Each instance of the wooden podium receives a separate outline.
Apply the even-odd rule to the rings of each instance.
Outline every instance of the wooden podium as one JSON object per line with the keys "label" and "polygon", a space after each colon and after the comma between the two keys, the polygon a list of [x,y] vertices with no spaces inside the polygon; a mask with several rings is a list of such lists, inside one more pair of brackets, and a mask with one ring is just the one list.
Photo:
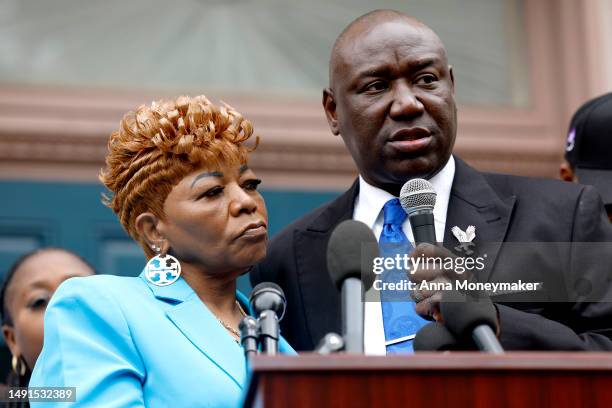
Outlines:
{"label": "wooden podium", "polygon": [[492,408],[503,407],[572,407],[612,407],[612,353],[536,352],[507,353],[503,355],[491,355],[474,352],[455,352],[451,353],[425,353],[407,356],[381,357],[343,354],[329,355],[304,354],[299,356],[257,357],[252,362],[253,371],[244,407],[286,408],[361,407],[405,407],[428,408],[447,407],[451,408],[472,407]]}

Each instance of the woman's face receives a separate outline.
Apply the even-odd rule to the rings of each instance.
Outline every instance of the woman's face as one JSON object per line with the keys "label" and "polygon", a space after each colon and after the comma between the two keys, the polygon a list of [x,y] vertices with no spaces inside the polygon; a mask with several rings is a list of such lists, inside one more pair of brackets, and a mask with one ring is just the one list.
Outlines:
{"label": "woman's face", "polygon": [[42,349],[43,343],[43,316],[48,303],[58,286],[68,278],[78,276],[88,276],[93,274],[91,268],[75,256],[63,251],[49,250],[32,256],[23,263],[15,273],[6,291],[5,299],[7,310],[13,321],[13,326],[3,325],[3,333],[12,354],[18,356],[22,356],[30,369],[33,369],[36,360]]}
{"label": "woman's face", "polygon": [[248,166],[223,166],[215,169],[203,168],[188,174],[170,192],[164,204],[164,219],[159,221],[157,229],[168,241],[171,253],[184,263],[192,264],[208,274],[242,273],[265,257],[267,249],[267,213],[264,201],[257,188],[260,181]]}

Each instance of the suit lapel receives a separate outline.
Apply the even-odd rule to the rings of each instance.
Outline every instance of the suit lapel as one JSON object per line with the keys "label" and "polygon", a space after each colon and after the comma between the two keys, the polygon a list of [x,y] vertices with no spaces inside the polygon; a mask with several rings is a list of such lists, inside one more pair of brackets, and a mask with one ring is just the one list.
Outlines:
{"label": "suit lapel", "polygon": [[476,236],[473,241],[476,246],[476,251],[481,255],[486,254],[486,268],[477,276],[482,283],[488,281],[501,245],[505,237],[516,198],[515,196],[499,197],[487,182],[483,174],[473,169],[461,160],[455,157],[456,161],[456,169],[448,207],[444,238],[444,246],[451,250],[458,245],[458,241],[451,230],[455,225],[464,231],[470,225],[475,226]]}
{"label": "suit lapel", "polygon": [[148,282],[142,273],[141,275],[158,300],[173,305],[165,312],[168,318],[190,342],[212,362],[224,372],[241,388],[246,380],[246,367],[244,357],[239,346],[182,277],[171,285],[159,287]]}
{"label": "suit lapel", "polygon": [[328,240],[335,226],[345,220],[352,218],[355,198],[358,192],[358,180],[356,180],[351,188],[334,201],[309,225],[303,230],[295,230],[294,235],[294,248],[296,256],[296,268],[305,314],[306,323],[311,337],[311,343],[315,346],[324,335],[331,331],[337,332],[341,329],[340,300],[339,292],[332,283],[327,270],[326,256]]}

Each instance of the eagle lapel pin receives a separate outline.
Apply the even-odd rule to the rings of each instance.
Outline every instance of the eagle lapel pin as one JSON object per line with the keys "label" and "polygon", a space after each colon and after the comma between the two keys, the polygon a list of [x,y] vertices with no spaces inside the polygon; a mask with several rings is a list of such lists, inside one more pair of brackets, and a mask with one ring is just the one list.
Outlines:
{"label": "eagle lapel pin", "polygon": [[475,226],[471,225],[466,228],[465,232],[457,226],[452,227],[451,231],[456,238],[459,242],[458,246],[454,247],[455,251],[462,253],[466,255],[471,255],[475,252],[471,249],[476,245],[472,242],[476,236]]}

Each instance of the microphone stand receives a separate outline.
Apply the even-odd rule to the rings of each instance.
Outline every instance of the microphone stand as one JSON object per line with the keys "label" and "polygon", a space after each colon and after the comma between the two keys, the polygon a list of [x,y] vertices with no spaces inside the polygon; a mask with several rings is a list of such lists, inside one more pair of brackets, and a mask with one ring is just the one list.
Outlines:
{"label": "microphone stand", "polygon": [[240,336],[241,340],[240,342],[244,349],[244,352],[247,363],[249,362],[252,357],[258,354],[258,322],[254,317],[250,316],[245,316],[241,321],[239,325]]}

